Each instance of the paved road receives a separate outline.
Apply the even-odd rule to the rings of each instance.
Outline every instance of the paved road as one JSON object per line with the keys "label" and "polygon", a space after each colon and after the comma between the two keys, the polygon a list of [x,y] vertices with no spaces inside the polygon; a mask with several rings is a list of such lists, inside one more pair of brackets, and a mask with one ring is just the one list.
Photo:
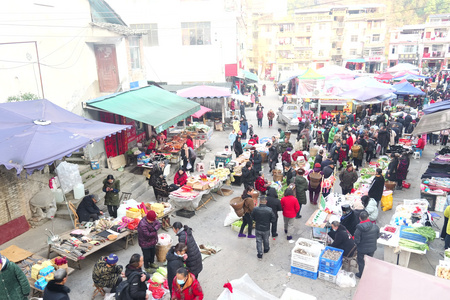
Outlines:
{"label": "paved road", "polygon": [[[229,210],[229,200],[240,195],[243,188],[234,188],[234,193],[226,197],[216,196],[217,201],[208,203],[205,208],[198,211],[192,219],[173,217],[172,222],[179,221],[192,227],[198,244],[209,244],[221,247],[222,251],[204,261],[204,268],[200,276],[200,281],[205,294],[205,299],[216,299],[223,289],[223,284],[230,280],[238,278],[247,273],[261,287],[275,296],[280,297],[286,286],[315,296],[319,299],[351,299],[357,288],[350,288],[342,289],[333,284],[319,280],[313,280],[293,275],[289,277],[290,265],[290,254],[293,246],[287,241],[283,232],[279,229],[279,237],[275,240],[271,240],[271,251],[260,261],[256,258],[255,239],[237,239],[237,233],[222,225]],[[119,264],[125,265],[133,253],[140,253],[141,249],[137,245],[125,250],[118,244],[89,257],[82,263],[83,269],[70,276],[67,285],[72,289],[71,300],[82,300],[89,299],[93,292],[91,276],[92,266],[100,255],[106,255],[113,252],[119,256]],[[394,206],[406,199],[413,199],[419,196],[420,175],[424,172],[436,149],[428,145],[421,160],[412,160],[408,180],[412,185],[409,190],[396,191],[394,197]],[[432,250],[425,256],[411,255],[410,268],[426,273],[434,275],[435,268],[443,248],[443,241],[437,240],[431,244]],[[228,132],[214,132],[213,139],[206,144],[209,150],[205,160],[205,166],[209,165],[209,161],[214,159],[214,154],[228,144]],[[312,205],[308,204],[302,208],[303,218],[295,222],[294,240],[299,237],[310,238],[311,230],[303,224],[315,209]],[[262,128],[257,127],[256,114],[254,109],[249,109],[246,114],[250,124],[254,125],[256,134],[261,137],[269,137],[275,134],[278,127],[275,122],[273,129],[268,129],[268,120],[264,119]],[[263,96],[261,100],[265,115],[271,107],[275,112],[280,104],[271,84],[267,84],[268,88],[267,96]],[[9,242],[1,247],[14,243],[17,245],[33,249],[29,242],[32,236],[42,235],[42,229],[51,225],[47,224]],[[378,218],[379,224],[383,225],[390,222],[393,210],[385,212],[381,212]],[[57,220],[56,232],[62,232],[71,225],[68,220]],[[383,250],[380,246],[375,254],[376,258],[383,259]],[[35,246],[37,250],[42,248],[42,244]],[[268,168],[265,164],[264,171],[268,174]],[[282,229],[282,218],[278,226]],[[437,223],[442,227],[442,220]],[[340,192],[339,186],[335,191]]]}

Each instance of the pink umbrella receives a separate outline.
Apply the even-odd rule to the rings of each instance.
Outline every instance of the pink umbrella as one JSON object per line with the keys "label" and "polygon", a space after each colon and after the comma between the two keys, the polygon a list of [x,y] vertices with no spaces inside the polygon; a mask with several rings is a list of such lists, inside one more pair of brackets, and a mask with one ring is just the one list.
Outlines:
{"label": "pink umbrella", "polygon": [[198,86],[182,89],[177,91],[177,95],[187,98],[214,98],[229,97],[231,94],[229,88],[220,87],[212,86],[200,85],[202,86]]}
{"label": "pink umbrella", "polygon": [[212,111],[212,109],[202,106],[200,106],[200,110],[193,114],[191,116],[195,118],[199,118],[205,114],[206,113]]}
{"label": "pink umbrella", "polygon": [[375,79],[380,80],[378,81],[390,80],[394,77],[395,76],[393,76],[389,73],[383,73],[377,76],[375,76]]}

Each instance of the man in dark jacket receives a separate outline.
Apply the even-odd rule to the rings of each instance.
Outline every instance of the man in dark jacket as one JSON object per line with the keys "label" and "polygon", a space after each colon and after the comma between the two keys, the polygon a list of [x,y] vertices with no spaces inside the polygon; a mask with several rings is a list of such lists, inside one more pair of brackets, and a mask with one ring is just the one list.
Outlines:
{"label": "man in dark jacket", "polygon": [[364,257],[366,255],[373,257],[374,253],[377,248],[377,240],[380,234],[380,230],[378,226],[370,221],[367,211],[362,211],[359,218],[361,222],[356,226],[356,230],[354,235],[355,243],[357,246],[357,260],[359,272],[355,274],[356,277],[361,278],[365,266]]}
{"label": "man in dark jacket", "polygon": [[348,164],[346,169],[341,172],[339,176],[340,181],[340,185],[342,189],[342,194],[345,195],[350,193],[353,188],[354,184],[358,179],[358,175],[351,164]]}
{"label": "man in dark jacket", "polygon": [[382,169],[378,168],[376,170],[376,175],[372,182],[368,192],[368,196],[376,200],[378,207],[381,200],[384,188],[385,182],[385,180],[382,174]]}
{"label": "man in dark jacket", "polygon": [[326,179],[330,177],[334,172],[334,165],[332,162],[331,164],[327,166],[324,168],[323,169],[324,179]]}
{"label": "man in dark jacket", "polygon": [[94,222],[95,221],[99,219],[99,215],[103,215],[103,212],[97,207],[96,203],[97,203],[99,199],[97,195],[94,194],[92,195],[85,196],[79,205],[76,211],[80,222],[88,222],[91,218]]}
{"label": "man in dark jacket", "polygon": [[356,228],[356,227],[359,222],[354,212],[348,204],[344,204],[343,206],[342,204],[342,216],[340,222],[350,233],[352,235],[354,235]]}
{"label": "man in dark jacket", "polygon": [[245,105],[244,101],[241,101],[240,104],[239,108],[240,110],[240,116],[241,118],[245,118],[246,117],[245,114]]}
{"label": "man in dark jacket", "polygon": [[336,141],[335,146],[332,146],[330,152],[329,156],[330,155],[335,165],[336,165],[337,162],[339,158],[339,153],[341,146],[341,145],[340,141]]}
{"label": "man in dark jacket", "polygon": [[284,167],[284,176],[286,176],[286,182],[288,186],[291,182],[292,184],[294,179],[295,180],[296,175],[296,170],[291,167],[291,163],[285,162],[283,163]]}
{"label": "man in dark jacket", "polygon": [[122,281],[122,275],[124,275],[123,270],[123,266],[117,265],[118,259],[117,255],[113,254],[109,254],[111,255],[105,257],[101,257],[97,263],[95,263],[92,276],[94,284],[99,287],[104,287],[111,288],[111,293],[115,292],[116,288]]}
{"label": "man in dark jacket", "polygon": [[67,280],[67,273],[66,269],[62,268],[54,272],[54,279],[48,282],[47,286],[44,290],[43,300],[70,300],[69,296],[70,290],[65,284]]}
{"label": "man in dark jacket", "polygon": [[260,206],[253,209],[251,215],[252,219],[255,221],[256,225],[255,230],[256,239],[257,257],[262,260],[263,255],[263,251],[262,247],[264,244],[264,253],[268,253],[270,249],[269,242],[270,231],[270,227],[271,223],[275,222],[276,218],[274,213],[272,209],[267,206],[267,199],[264,197],[260,197]]}
{"label": "man in dark jacket", "polygon": [[335,220],[331,222],[331,226],[332,230],[327,234],[333,239],[333,243],[329,246],[336,248],[344,250],[343,257],[351,257],[354,253],[356,249],[354,241],[351,235],[348,231],[345,226],[340,224],[339,220]]}
{"label": "man in dark jacket", "polygon": [[242,133],[242,138],[245,139],[247,138],[247,132],[249,128],[247,120],[243,118],[241,118],[240,129]]}
{"label": "man in dark jacket", "polygon": [[321,166],[322,171],[328,166],[333,164],[334,166],[334,162],[331,156],[329,154],[326,159],[322,161]]}
{"label": "man in dark jacket", "polygon": [[248,186],[254,187],[254,185],[256,178],[256,174],[255,169],[254,171],[251,161],[247,162],[244,168],[242,168],[241,182],[243,183],[245,188]]}
{"label": "man in dark jacket", "polygon": [[270,148],[269,149],[268,161],[269,163],[269,172],[272,173],[272,172],[275,168],[278,161],[278,154],[275,145],[273,145],[269,142],[265,145]]}
{"label": "man in dark jacket", "polygon": [[262,169],[261,165],[262,163],[262,158],[260,154],[256,149],[257,148],[253,147],[251,149],[251,154],[249,159],[251,163],[252,161],[254,171],[258,174]]}
{"label": "man in dark jacket", "polygon": [[387,147],[389,143],[390,139],[390,136],[388,131],[387,131],[385,126],[382,126],[378,133],[378,143],[379,143],[381,147],[381,151],[380,155],[385,155],[386,153]]}
{"label": "man in dark jacket", "polygon": [[275,216],[275,220],[272,223],[271,229],[272,235],[272,237],[276,237],[278,236],[277,231],[278,211],[282,211],[281,203],[279,199],[276,191],[275,188],[271,187],[268,189],[266,201],[267,199],[267,206],[271,208]]}

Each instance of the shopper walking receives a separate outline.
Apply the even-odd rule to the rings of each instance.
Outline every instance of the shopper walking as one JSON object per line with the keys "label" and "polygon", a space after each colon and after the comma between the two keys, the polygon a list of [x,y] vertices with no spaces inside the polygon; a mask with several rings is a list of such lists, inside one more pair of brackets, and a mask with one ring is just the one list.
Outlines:
{"label": "shopper walking", "polygon": [[186,266],[188,270],[198,278],[200,273],[203,269],[202,258],[201,253],[197,244],[193,236],[193,230],[188,225],[184,225],[180,222],[175,222],[172,227],[173,230],[178,237],[178,242],[182,244],[187,245],[187,251]]}
{"label": "shopper walking", "polygon": [[397,177],[398,159],[394,152],[391,155],[391,160],[389,164],[388,165],[388,169],[386,173],[386,179],[388,179],[390,181],[397,181]]}
{"label": "shopper walking", "polygon": [[138,239],[139,245],[142,250],[144,262],[144,267],[146,271],[150,272],[149,268],[157,269],[158,265],[154,263],[155,253],[155,247],[158,241],[158,231],[161,227],[161,224],[157,218],[155,211],[151,210],[147,212],[146,217],[141,219],[137,228],[138,234]]}
{"label": "shopper walking", "polygon": [[240,126],[240,130],[242,134],[242,138],[245,139],[247,138],[247,132],[249,127],[248,124],[247,120],[245,118],[241,117]]}
{"label": "shopper walking", "polygon": [[276,145],[272,144],[269,142],[265,145],[268,147],[269,151],[268,158],[269,168],[269,172],[272,173],[272,172],[276,167],[277,162],[278,164],[278,155],[276,147]]}
{"label": "shopper walking", "polygon": [[256,238],[257,258],[262,259],[263,253],[268,253],[270,249],[269,242],[270,231],[270,227],[271,223],[275,222],[276,218],[274,213],[271,208],[267,206],[267,201],[266,197],[261,197],[259,206],[254,208],[251,214],[251,218],[256,222],[255,231]]}
{"label": "shopper walking", "polygon": [[275,118],[275,114],[273,110],[271,108],[267,114],[269,126],[269,128],[271,128],[273,124],[273,119]]}
{"label": "shopper walking", "polygon": [[107,205],[108,211],[110,216],[114,218],[117,218],[117,210],[120,204],[119,194],[120,190],[120,180],[115,180],[113,176],[114,175],[108,175],[106,179],[103,182],[103,192],[105,192],[105,203],[103,204]]}
{"label": "shopper walking", "polygon": [[354,237],[355,243],[357,246],[357,260],[359,272],[354,275],[360,279],[363,273],[365,264],[364,260],[364,256],[367,255],[373,257],[374,253],[377,248],[377,240],[380,234],[380,230],[378,226],[369,221],[369,215],[366,211],[362,211],[359,216],[360,222],[356,227]]}
{"label": "shopper walking", "polygon": [[357,172],[361,166],[362,168],[362,162],[364,153],[364,149],[363,148],[359,143],[358,141],[355,141],[354,145],[351,148],[351,152],[354,164],[355,164],[356,170]]}
{"label": "shopper walking", "polygon": [[309,182],[308,186],[310,203],[314,205],[317,205],[318,200],[320,193],[322,185],[323,176],[323,172],[321,171],[321,167],[320,163],[316,163],[313,170],[309,173],[307,177]]}
{"label": "shopper walking", "polygon": [[398,163],[397,172],[397,189],[402,191],[403,181],[406,180],[407,175],[409,166],[409,159],[406,153],[403,153],[400,158]]}
{"label": "shopper walking", "polygon": [[241,136],[238,135],[234,143],[233,144],[234,151],[236,156],[236,158],[243,154],[243,152],[241,140]]}
{"label": "shopper walking", "polygon": [[186,144],[184,144],[180,152],[181,152],[181,157],[183,161],[183,167],[186,172],[194,172],[195,161],[197,157],[195,151]]}
{"label": "shopper walking", "polygon": [[377,203],[375,199],[369,197],[369,196],[366,195],[361,197],[361,202],[363,205],[365,210],[369,215],[369,219],[372,223],[376,223],[376,222],[378,215],[378,207]]}
{"label": "shopper walking", "polygon": [[247,236],[243,233],[246,226],[248,226],[248,238],[253,238],[257,237],[253,235],[252,236],[253,222],[251,215],[252,210],[253,212],[254,206],[254,202],[252,196],[254,189],[250,186],[246,186],[248,187],[245,187],[244,191],[241,197],[242,198],[244,202],[243,206],[244,214],[242,218],[243,220],[238,237],[245,237]]}
{"label": "shopper walking", "polygon": [[262,107],[257,107],[256,116],[257,116],[258,124],[259,127],[262,127],[262,120],[264,116],[263,110]]}
{"label": "shopper walking", "polygon": [[174,246],[171,247],[166,256],[167,264],[167,279],[171,297],[172,297],[172,284],[176,275],[178,269],[184,267],[184,261],[186,257],[187,259],[186,251],[187,253],[187,247],[185,244],[179,243]]}
{"label": "shopper walking", "polygon": [[369,188],[368,195],[371,198],[375,199],[376,203],[377,201],[377,206],[379,206],[383,193],[385,184],[385,179],[382,174],[382,169],[378,168],[376,170],[376,174]]}
{"label": "shopper walking", "polygon": [[345,170],[342,171],[339,176],[340,181],[340,185],[342,189],[342,194],[345,195],[351,193],[354,184],[358,179],[358,175],[351,164],[348,164]]}
{"label": "shopper walking", "polygon": [[448,141],[448,138],[450,130],[442,130],[440,134],[441,134],[442,138],[441,144],[442,146],[446,146]]}
{"label": "shopper walking", "polygon": [[306,191],[308,190],[308,182],[304,176],[305,172],[305,170],[303,169],[299,169],[295,178],[295,194],[299,204],[299,209],[296,215],[296,219],[297,219],[301,218],[300,211],[301,211],[301,207],[307,203]]}
{"label": "shopper walking", "polygon": [[256,180],[257,173],[255,171],[251,162],[249,160],[244,167],[242,169],[242,173],[241,180],[244,185],[244,188],[254,188],[254,184]]}
{"label": "shopper walking", "polygon": [[235,142],[237,135],[236,131],[234,129],[230,132],[229,136],[229,140],[230,150],[233,151],[234,142]]}
{"label": "shopper walking", "polygon": [[275,220],[271,223],[271,229],[272,237],[277,237],[278,235],[277,231],[278,213],[280,211],[282,211],[281,203],[279,199],[276,191],[274,187],[269,187],[267,194],[267,206],[271,208],[275,216]]}
{"label": "shopper walking", "polygon": [[287,240],[291,240],[293,235],[294,227],[294,220],[297,214],[300,210],[299,202],[297,200],[294,196],[294,192],[291,188],[287,188],[284,193],[284,197],[280,200],[282,206],[284,223],[284,230],[287,235]]}

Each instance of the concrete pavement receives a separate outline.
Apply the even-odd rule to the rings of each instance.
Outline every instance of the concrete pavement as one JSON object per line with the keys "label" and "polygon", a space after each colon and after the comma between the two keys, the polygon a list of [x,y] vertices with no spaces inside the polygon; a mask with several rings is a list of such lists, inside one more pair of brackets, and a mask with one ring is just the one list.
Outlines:
{"label": "concrete pavement", "polygon": [[[315,296],[319,299],[351,299],[357,288],[340,288],[336,285],[322,280],[313,280],[295,275],[290,275],[290,258],[293,245],[286,240],[286,235],[279,229],[279,237],[275,240],[270,240],[270,252],[264,255],[262,261],[258,261],[256,254],[256,244],[254,239],[239,239],[235,231],[223,226],[224,220],[229,211],[229,199],[241,195],[243,187],[233,187],[233,194],[225,197],[216,195],[217,201],[211,201],[190,219],[172,216],[171,222],[179,221],[193,228],[197,244],[208,244],[223,248],[220,252],[204,260],[204,268],[198,277],[205,294],[205,299],[216,299],[223,289],[223,284],[230,280],[238,278],[247,273],[261,288],[279,298],[286,286]],[[119,264],[126,265],[132,253],[142,253],[137,244],[124,251],[122,241],[90,256],[82,262],[82,270],[78,270],[70,276],[67,284],[71,289],[71,300],[90,299],[93,291],[91,275],[93,265],[101,255],[116,253],[119,257]],[[423,157],[419,160],[412,160],[407,181],[411,183],[411,189],[394,192],[394,207],[405,199],[414,199],[419,197],[420,176],[424,172],[438,147],[426,146]],[[281,103],[275,93],[272,84],[267,83],[267,96],[261,96],[265,116],[262,129],[257,127],[256,114],[255,109],[247,109],[246,114],[250,124],[253,124],[255,133],[260,137],[269,137],[277,133],[278,124],[275,123],[273,128],[269,129],[266,114],[270,108],[276,112]],[[46,255],[44,228],[52,228],[50,222],[30,231],[1,246],[1,250],[13,244],[44,256]],[[443,250],[443,241],[436,240],[430,244],[430,251],[424,256],[412,254],[409,268],[433,275]],[[228,142],[229,130],[224,132],[214,132],[212,139],[205,145],[209,149],[204,160],[207,167],[217,151],[221,151]],[[304,218],[295,221],[294,240],[300,237],[311,238],[311,229],[305,226],[306,221],[316,208],[308,204],[303,206],[301,214]],[[71,228],[70,221],[65,219],[55,219],[55,233],[61,233]],[[390,222],[394,210],[379,213],[378,224],[382,226]],[[378,247],[374,258],[383,259],[383,247]],[[268,173],[268,164],[263,164],[265,173],[268,179],[272,178]],[[148,202],[153,200],[154,196],[148,192]],[[282,218],[279,218],[278,229],[282,228]],[[443,219],[436,222],[442,227]],[[337,181],[336,191],[341,192]],[[173,238],[175,233],[170,232]]]}

